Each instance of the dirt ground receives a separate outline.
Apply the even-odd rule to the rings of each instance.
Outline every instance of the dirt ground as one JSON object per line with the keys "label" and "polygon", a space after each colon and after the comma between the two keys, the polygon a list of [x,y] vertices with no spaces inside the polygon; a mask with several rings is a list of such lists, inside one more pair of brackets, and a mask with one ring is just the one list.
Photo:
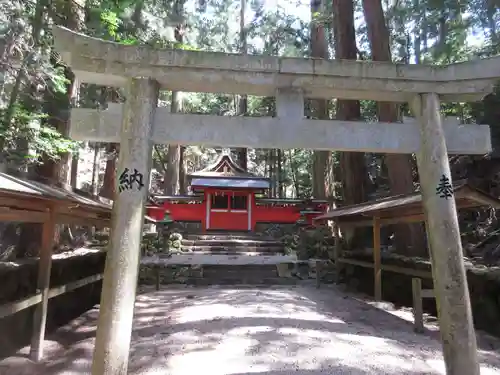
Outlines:
{"label": "dirt ground", "polygon": [[[424,334],[413,334],[411,323],[362,301],[333,287],[289,287],[253,288],[172,288],[140,294],[137,299],[129,369],[129,374],[140,375],[164,374],[168,375],[274,375],[389,374],[428,375],[445,373],[437,332],[431,330]],[[98,310],[94,308],[48,337],[45,362],[36,365],[27,359],[28,348],[24,348],[16,355],[0,362],[0,375],[64,375],[89,374],[91,362]],[[481,340],[480,358],[482,365],[482,375],[500,374],[500,353],[498,340]]]}

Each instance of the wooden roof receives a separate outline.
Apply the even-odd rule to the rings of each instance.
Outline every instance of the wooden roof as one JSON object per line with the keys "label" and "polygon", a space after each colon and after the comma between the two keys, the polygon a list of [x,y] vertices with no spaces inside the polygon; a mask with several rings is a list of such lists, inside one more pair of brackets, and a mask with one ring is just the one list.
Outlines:
{"label": "wooden roof", "polygon": [[80,190],[69,190],[61,187],[49,185],[34,181],[12,176],[4,173],[0,173],[0,221],[41,222],[47,220],[50,210],[56,209],[59,222],[69,224],[74,222],[82,224],[91,224],[96,223],[109,224],[111,217],[112,201],[101,197],[92,197]]}
{"label": "wooden roof", "polygon": [[[382,224],[386,225],[407,222],[417,222],[425,220],[424,210],[422,202],[422,196],[420,192],[415,192],[410,194],[392,196],[365,203],[337,208],[323,215],[318,216],[314,220],[318,221],[325,220],[335,220],[340,224],[352,226],[367,226],[372,225],[374,216],[380,218]],[[480,207],[481,206],[490,206],[496,208],[500,208],[500,200],[468,184],[464,179],[454,184],[454,193],[457,209]]]}
{"label": "wooden roof", "polygon": [[191,177],[195,177],[220,178],[224,178],[228,179],[233,178],[241,179],[264,180],[269,180],[268,178],[255,175],[246,171],[242,168],[235,162],[232,159],[228,152],[224,152],[219,155],[216,161],[200,171],[190,174]]}

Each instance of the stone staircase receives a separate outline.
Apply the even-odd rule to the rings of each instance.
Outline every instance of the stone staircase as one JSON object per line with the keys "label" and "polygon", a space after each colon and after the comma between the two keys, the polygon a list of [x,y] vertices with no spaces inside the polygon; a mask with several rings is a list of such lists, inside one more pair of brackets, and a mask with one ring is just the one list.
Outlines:
{"label": "stone staircase", "polygon": [[285,254],[285,246],[282,242],[273,238],[268,238],[257,235],[253,233],[244,233],[240,234],[232,233],[212,234],[194,234],[188,235],[182,240],[181,244],[183,251],[188,251],[192,253],[217,254],[234,255],[239,255],[247,253],[252,253],[252,255],[281,255]]}
{"label": "stone staircase", "polygon": [[174,254],[168,257],[146,257],[142,259],[142,265],[151,267],[156,274],[156,282],[161,284],[172,283],[182,283],[200,285],[239,285],[244,284],[257,285],[295,284],[299,280],[292,276],[292,272],[296,264],[296,257],[292,255],[285,255],[285,244],[273,238],[268,238],[252,233],[233,233],[226,233],[190,234],[184,236],[181,243],[182,252]]}

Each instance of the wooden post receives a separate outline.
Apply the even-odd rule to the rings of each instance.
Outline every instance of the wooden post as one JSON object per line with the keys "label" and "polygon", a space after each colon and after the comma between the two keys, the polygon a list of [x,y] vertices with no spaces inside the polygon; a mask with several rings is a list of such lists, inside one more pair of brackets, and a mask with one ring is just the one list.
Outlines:
{"label": "wooden post", "polygon": [[316,288],[320,289],[321,280],[322,262],[321,260],[317,260],[315,261],[316,275]]}
{"label": "wooden post", "polygon": [[160,289],[160,282],[161,284],[160,275],[160,268],[158,264],[155,268],[154,266],[155,271],[156,281],[156,291],[159,291]]}
{"label": "wooden post", "polygon": [[418,333],[424,333],[423,315],[422,292],[421,278],[412,278],[412,287],[413,305],[414,327],[414,331]]}
{"label": "wooden post", "polygon": [[129,83],[122,124],[116,196],[114,202],[110,245],[108,249],[102,290],[99,319],[92,368],[92,375],[127,375],[129,352],[140,257],[140,251],[144,218],[144,204],[148,193],[152,152],[151,133],[159,92],[159,86],[157,82],[147,78],[131,78]]}
{"label": "wooden post", "polygon": [[374,296],[376,301],[382,301],[382,290],[381,267],[381,255],[380,232],[380,218],[374,216],[373,221],[373,246],[374,268]]}
{"label": "wooden post", "polygon": [[33,328],[30,351],[30,358],[34,361],[40,361],[43,357],[43,346],[45,334],[49,295],[51,267],[52,263],[52,252],[54,244],[54,240],[56,225],[56,208],[51,206],[49,216],[47,221],[43,223],[42,241],[38,267],[37,288],[37,292],[41,293],[41,302],[36,305],[33,319]]}
{"label": "wooden post", "polygon": [[427,223],[430,254],[442,342],[447,375],[457,375],[461,374],[476,375],[480,373],[477,355],[477,345],[473,322],[458,221],[445,140],[440,113],[440,102],[436,93],[417,95],[412,103],[412,108],[419,121],[421,129],[421,148],[417,156],[417,161],[423,202]]}
{"label": "wooden post", "polygon": [[335,284],[339,284],[340,280],[340,271],[341,269],[339,259],[341,256],[341,247],[340,228],[338,222],[334,222],[335,230],[334,256],[335,276]]}

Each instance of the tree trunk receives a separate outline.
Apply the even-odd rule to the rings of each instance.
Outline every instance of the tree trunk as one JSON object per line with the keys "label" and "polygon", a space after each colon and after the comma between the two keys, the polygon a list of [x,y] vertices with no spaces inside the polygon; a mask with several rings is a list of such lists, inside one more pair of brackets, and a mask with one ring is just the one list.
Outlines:
{"label": "tree trunk", "polygon": [[273,150],[274,154],[274,168],[275,172],[274,181],[274,196],[275,198],[279,198],[279,188],[280,188],[279,184],[280,178],[279,173],[280,167],[279,162],[280,164],[279,157],[279,152],[278,148]]}
{"label": "tree trunk", "polygon": [[[386,24],[381,2],[380,0],[363,0],[363,7],[367,28],[368,36],[370,43],[373,61],[392,61],[390,46],[389,32]],[[412,172],[413,168],[411,155],[389,154],[385,156],[385,161],[388,171],[390,188],[393,195],[403,194],[413,192],[413,176]],[[422,225],[419,224],[411,225],[402,224],[395,226],[395,236],[396,248],[398,252],[408,255],[423,255],[427,254],[424,243],[424,235]],[[378,115],[379,121],[386,122],[398,122],[398,108],[397,104],[385,102],[378,102]]]}
{"label": "tree trunk", "polygon": [[[310,45],[311,53],[310,57],[328,59],[328,50],[326,40],[324,22],[322,18],[324,14],[324,5],[321,0],[311,0],[310,9],[312,22],[311,25],[311,40]],[[319,199],[325,199],[327,191],[331,190],[327,185],[327,171],[328,161],[331,155],[330,151],[313,151],[312,186],[312,196]],[[323,99],[311,99],[311,112],[312,118],[324,120],[328,118],[328,101]]]}
{"label": "tree trunk", "polygon": [[[166,157],[166,161],[167,167],[165,175],[164,190],[166,195],[174,195],[178,194],[179,188],[179,183],[180,149],[180,145],[169,145]],[[177,92],[172,92],[171,112],[176,113],[182,111],[182,94]]]}
{"label": "tree trunk", "polygon": [[498,6],[498,3],[494,0],[487,0],[486,2],[487,16],[488,27],[490,32],[490,38],[491,44],[495,45],[497,48],[496,44],[498,43],[497,26],[496,28],[495,14],[497,10]]}
{"label": "tree trunk", "polygon": [[186,147],[181,145],[179,155],[179,194],[184,195],[187,193],[187,188],[186,171],[186,167],[184,158],[185,154]]}
{"label": "tree trunk", "polygon": [[[166,195],[174,195],[178,194],[180,185],[180,157],[181,145],[168,145],[168,148],[166,159],[167,169],[165,174],[164,183],[164,190]],[[171,105],[171,113],[176,113],[181,112],[183,107],[182,102],[182,93],[178,92],[172,92]],[[175,29],[175,38],[178,43],[183,43],[183,25],[178,25]],[[176,12],[178,16],[182,10],[178,9],[184,5],[181,1],[176,1]]]}
{"label": "tree trunk", "polygon": [[274,187],[275,183],[274,178],[275,173],[274,166],[275,168],[274,157],[274,149],[270,149],[266,151],[268,152],[268,158],[269,172],[270,186],[271,184],[268,194],[269,198],[275,197],[274,196]]}
{"label": "tree trunk", "polygon": [[[247,33],[245,25],[245,20],[246,0],[240,0],[240,38],[241,54],[246,56],[247,52]],[[247,170],[247,148],[240,148],[236,150],[238,163],[243,170]],[[246,116],[248,111],[248,100],[246,95],[240,95],[238,102],[238,114],[241,116]]]}
{"label": "tree trunk", "polygon": [[99,155],[100,149],[100,144],[96,142],[93,146],[94,151],[93,166],[92,174],[91,193],[94,196],[98,196],[99,192],[99,183],[100,161]]}
{"label": "tree trunk", "polygon": [[281,149],[277,149],[277,162],[276,164],[277,168],[276,179],[277,193],[277,197],[279,198],[283,197],[282,186],[282,151]]}
{"label": "tree trunk", "polygon": [[300,195],[300,191],[299,180],[298,171],[295,164],[293,160],[293,155],[295,152],[295,150],[292,154],[292,150],[288,150],[289,152],[290,167],[292,174],[292,179],[295,192],[295,198],[298,198]]}
{"label": "tree trunk", "polygon": [[[417,12],[415,20],[415,25],[413,31],[415,34],[414,43],[414,47],[415,63],[420,65],[421,61],[421,46],[422,24],[421,13]],[[420,0],[413,0],[414,4],[413,5],[415,9],[420,9]]]}
{"label": "tree trunk", "polygon": [[[343,198],[343,205],[351,205],[365,202],[367,198],[367,171],[365,163],[364,154],[355,152],[340,152],[339,156]],[[335,43],[335,55],[336,59],[356,60],[357,56],[354,21],[354,7],[353,0],[333,0],[334,25]],[[359,120],[361,116],[360,113],[360,105],[359,101],[349,100],[337,100],[337,120]],[[350,246],[354,247],[362,245],[365,231],[362,227],[355,230],[344,232],[344,237]]]}
{"label": "tree trunk", "polygon": [[103,184],[100,191],[100,195],[105,198],[113,200],[116,192],[116,166],[117,156],[119,152],[119,144],[115,143],[109,143],[106,148],[106,162],[105,171],[103,179]]}
{"label": "tree trunk", "polygon": [[76,152],[72,155],[71,165],[70,172],[71,170],[70,182],[71,186],[73,189],[77,188],[78,182],[78,176],[79,158],[79,154],[80,153]]}

